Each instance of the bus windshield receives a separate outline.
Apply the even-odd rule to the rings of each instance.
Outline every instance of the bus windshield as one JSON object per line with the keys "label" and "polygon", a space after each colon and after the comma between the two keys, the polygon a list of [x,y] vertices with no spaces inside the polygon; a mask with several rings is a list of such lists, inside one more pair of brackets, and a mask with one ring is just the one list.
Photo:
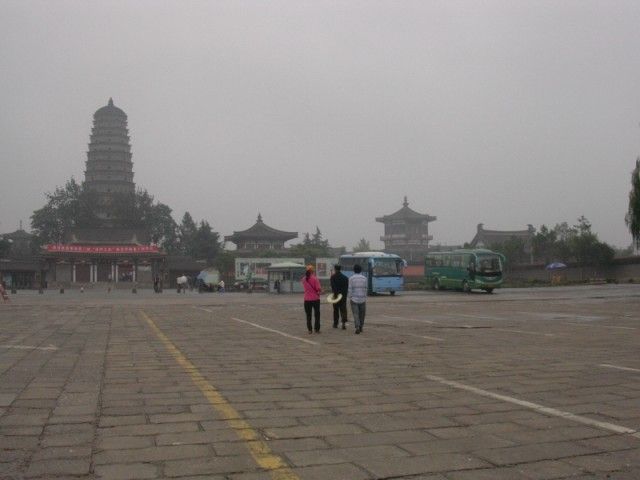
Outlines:
{"label": "bus windshield", "polygon": [[492,274],[501,273],[502,269],[501,261],[499,256],[495,255],[478,255],[478,259],[477,272],[481,274]]}
{"label": "bus windshield", "polygon": [[373,276],[394,276],[401,275],[402,271],[401,270],[402,263],[394,258],[373,258]]}

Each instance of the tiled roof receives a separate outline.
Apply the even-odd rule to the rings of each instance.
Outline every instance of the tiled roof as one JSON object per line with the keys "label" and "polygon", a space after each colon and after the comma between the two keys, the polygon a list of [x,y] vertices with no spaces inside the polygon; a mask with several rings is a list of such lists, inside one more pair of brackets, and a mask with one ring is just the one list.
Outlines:
{"label": "tiled roof", "polygon": [[405,220],[425,220],[429,222],[434,221],[438,218],[427,214],[421,214],[408,207],[408,203],[406,195],[404,198],[403,207],[397,211],[389,215],[386,215],[382,217],[377,217],[375,220],[378,222],[385,223],[389,221],[402,219]]}
{"label": "tiled roof", "polygon": [[245,239],[278,239],[284,241],[299,237],[297,232],[289,232],[278,230],[267,225],[263,222],[260,214],[259,213],[256,223],[248,229],[241,231],[234,231],[232,235],[225,236],[225,241],[230,241],[234,242],[244,238]]}

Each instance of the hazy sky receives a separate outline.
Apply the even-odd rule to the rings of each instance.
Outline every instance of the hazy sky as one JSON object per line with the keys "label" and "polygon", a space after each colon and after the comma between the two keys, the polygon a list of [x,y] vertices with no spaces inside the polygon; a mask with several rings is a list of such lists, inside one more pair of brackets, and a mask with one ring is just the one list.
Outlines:
{"label": "hazy sky", "polygon": [[435,243],[458,244],[471,240],[480,222],[490,229],[520,229],[565,221],[572,223],[585,214],[602,240],[623,247],[632,242],[624,222],[632,170],[640,150],[640,1],[567,1],[297,1],[0,1],[0,232],[13,231],[45,202],[44,194],[72,177],[82,181],[93,114],[111,98],[128,116],[136,183],[172,208],[178,222],[187,209],[196,220],[205,219],[223,236],[251,227],[260,211],[267,224],[286,231],[313,232],[317,225],[333,246],[353,247],[362,236],[379,248],[383,227],[375,218],[399,210],[406,194],[413,210],[439,217],[429,227]]}

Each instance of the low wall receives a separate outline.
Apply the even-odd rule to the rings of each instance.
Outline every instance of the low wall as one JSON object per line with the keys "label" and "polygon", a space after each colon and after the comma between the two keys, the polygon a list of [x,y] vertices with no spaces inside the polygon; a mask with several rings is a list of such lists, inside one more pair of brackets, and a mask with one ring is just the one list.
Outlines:
{"label": "low wall", "polygon": [[[550,282],[554,280],[564,282],[577,282],[593,280],[612,280],[621,283],[632,282],[640,282],[640,256],[616,258],[612,265],[604,267],[588,266],[582,266],[575,264],[569,264],[565,269],[553,271],[545,270],[545,264],[521,265],[513,267],[505,273],[505,281],[542,282]],[[405,268],[405,282],[416,283],[424,279],[424,266],[412,265]]]}
{"label": "low wall", "polygon": [[544,264],[534,265],[525,265],[513,267],[510,271],[505,273],[505,280],[539,281],[548,282],[557,279],[561,281],[576,282],[594,280],[613,280],[621,283],[631,281],[640,282],[640,256],[634,257],[626,257],[615,259],[612,265],[604,267],[598,266],[583,266],[575,264],[570,264],[565,268],[560,270],[550,271],[546,270]]}

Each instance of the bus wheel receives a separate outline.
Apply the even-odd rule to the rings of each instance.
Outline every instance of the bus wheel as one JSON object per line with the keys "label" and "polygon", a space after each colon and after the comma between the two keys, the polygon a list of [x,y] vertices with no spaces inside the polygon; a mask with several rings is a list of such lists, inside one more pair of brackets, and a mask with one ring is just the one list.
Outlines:
{"label": "bus wheel", "polygon": [[493,288],[488,288],[484,290],[489,294],[492,294],[493,292]]}
{"label": "bus wheel", "polygon": [[391,296],[394,296],[395,295],[395,291],[391,290],[390,293]]}
{"label": "bus wheel", "polygon": [[465,279],[462,284],[462,288],[463,292],[468,293],[472,292],[467,281]]}
{"label": "bus wheel", "polygon": [[441,285],[440,284],[439,279],[436,278],[433,282],[432,286],[433,290],[439,290],[441,289]]}

